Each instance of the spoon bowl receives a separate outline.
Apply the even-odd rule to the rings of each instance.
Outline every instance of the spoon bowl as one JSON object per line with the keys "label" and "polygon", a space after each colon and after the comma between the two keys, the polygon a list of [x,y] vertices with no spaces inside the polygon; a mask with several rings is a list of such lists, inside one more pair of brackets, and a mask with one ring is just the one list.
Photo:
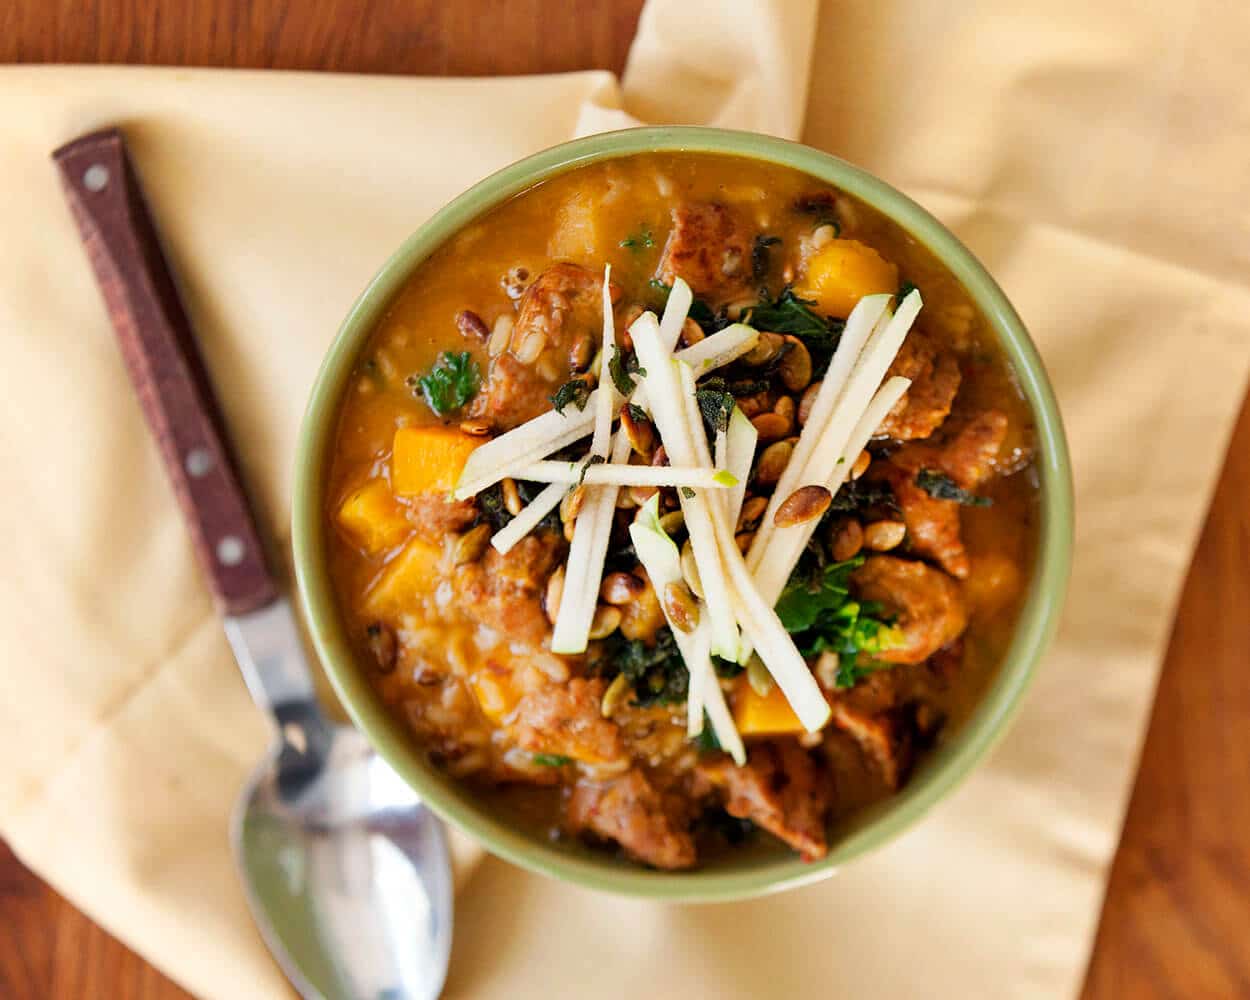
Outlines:
{"label": "spoon bowl", "polygon": [[[232,844],[254,919],[287,976],[304,997],[400,997],[421,1000],[438,996],[446,975],[452,931],[452,891],[447,846],[441,824],[355,730],[322,722],[318,728],[305,723],[285,723],[281,740],[257,767],[241,794],[232,825]],[[320,766],[308,766],[314,754],[320,758]]]}

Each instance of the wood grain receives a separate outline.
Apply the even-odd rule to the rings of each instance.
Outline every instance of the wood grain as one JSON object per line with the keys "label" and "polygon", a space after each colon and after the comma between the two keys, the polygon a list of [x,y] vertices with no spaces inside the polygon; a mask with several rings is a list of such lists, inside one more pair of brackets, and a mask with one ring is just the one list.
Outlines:
{"label": "wood grain", "polygon": [[[1250,594],[1250,402],[1242,411],[1226,467],[1188,579],[1084,991],[1084,999],[1250,997],[1250,672],[1246,660]],[[227,0],[174,4],[148,0],[9,0],[0,4],[0,62],[115,62],[452,75],[548,72],[598,67],[620,71],[643,0]],[[187,995],[108,936],[31,874],[0,844],[0,998],[51,1000],[90,998],[170,1000]]]}

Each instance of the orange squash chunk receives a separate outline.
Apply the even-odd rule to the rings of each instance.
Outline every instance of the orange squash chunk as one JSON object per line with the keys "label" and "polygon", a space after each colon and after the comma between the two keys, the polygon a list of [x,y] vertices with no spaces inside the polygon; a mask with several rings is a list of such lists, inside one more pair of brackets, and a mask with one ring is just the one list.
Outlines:
{"label": "orange squash chunk", "polygon": [[819,311],[833,317],[846,319],[860,299],[867,295],[896,292],[899,284],[898,268],[887,261],[874,249],[855,240],[835,239],[816,252],[807,262],[804,274],[794,291],[802,298],[814,300]]}
{"label": "orange squash chunk", "polygon": [[414,608],[414,598],[434,592],[440,579],[439,564],[443,550],[419,538],[412,538],[387,565],[381,576],[373,583],[364,600],[364,613],[376,618],[393,618]]}
{"label": "orange squash chunk", "polygon": [[394,493],[399,496],[412,496],[431,493],[451,493],[470,454],[484,440],[452,428],[434,426],[430,427],[404,427],[397,430],[393,440],[391,464],[391,482]]}
{"label": "orange squash chunk", "polygon": [[395,499],[385,480],[375,478],[370,480],[353,492],[340,506],[337,517],[338,523],[343,532],[367,555],[376,555],[393,548],[402,542],[411,529],[403,508]]}
{"label": "orange squash chunk", "polygon": [[768,695],[761,697],[743,676],[739,680],[733,701],[733,715],[736,728],[742,737],[802,733],[805,729],[786,700],[779,686],[774,684]]}

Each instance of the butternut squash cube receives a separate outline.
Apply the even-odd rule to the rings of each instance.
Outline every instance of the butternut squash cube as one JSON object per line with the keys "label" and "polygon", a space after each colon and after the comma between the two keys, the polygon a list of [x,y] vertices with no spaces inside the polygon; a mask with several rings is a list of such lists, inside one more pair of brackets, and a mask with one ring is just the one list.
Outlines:
{"label": "butternut squash cube", "polygon": [[846,319],[861,297],[873,294],[897,292],[899,281],[898,268],[880,256],[876,250],[857,241],[848,239],[834,239],[808,258],[803,276],[794,290],[800,297],[815,301],[817,310],[830,316]]}
{"label": "butternut squash cube", "polygon": [[733,701],[733,714],[735,725],[742,737],[804,733],[805,729],[795,714],[778,686],[775,683],[767,696],[760,696],[742,675],[739,680]]}
{"label": "butternut squash cube", "polygon": [[451,493],[469,456],[485,439],[468,435],[456,429],[439,426],[423,427],[404,427],[397,430],[393,440],[391,463],[391,485],[396,496],[413,496],[432,493]]}
{"label": "butternut squash cube", "polygon": [[442,553],[441,549],[415,536],[404,547],[387,565],[382,574],[366,593],[363,610],[368,615],[375,618],[394,618],[413,607],[414,601],[432,593],[437,587],[439,580],[438,566]]}
{"label": "butternut squash cube", "polygon": [[385,480],[375,478],[370,480],[356,490],[343,502],[338,512],[338,523],[343,532],[366,554],[375,555],[393,548],[402,542],[411,529],[402,506],[395,500]]}

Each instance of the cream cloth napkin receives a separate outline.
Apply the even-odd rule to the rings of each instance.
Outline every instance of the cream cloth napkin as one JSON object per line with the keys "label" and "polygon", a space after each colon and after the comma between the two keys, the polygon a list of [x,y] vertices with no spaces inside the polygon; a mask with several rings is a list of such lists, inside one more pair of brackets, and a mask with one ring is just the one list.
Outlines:
{"label": "cream cloth napkin", "polygon": [[0,831],[24,860],[86,912],[195,993],[220,998],[281,997],[285,987],[254,932],[234,876],[225,835],[231,802],[268,735],[233,667],[46,155],[59,142],[106,123],[124,125],[177,269],[249,481],[274,535],[286,539],[291,456],[308,385],[339,319],[386,254],[426,216],[472,181],[520,156],[582,132],[643,121],[702,121],[801,137],[874,170],[936,211],[996,273],[1038,340],[1060,393],[1075,458],[1079,514],[1073,587],[1060,634],[1013,729],[983,767],[911,833],[821,885],[746,904],[671,908],[572,889],[486,858],[459,894],[449,996],[856,996],[1057,997],[1078,988],[1174,604],[1250,363],[1250,91],[1243,85],[1250,12],[1224,3],[1033,0],[1014,4],[840,3],[651,0],[621,85],[603,72],[493,82],[144,69],[9,69],[0,71],[0,328],[7,360],[0,368],[0,512],[7,552],[0,603]]}

